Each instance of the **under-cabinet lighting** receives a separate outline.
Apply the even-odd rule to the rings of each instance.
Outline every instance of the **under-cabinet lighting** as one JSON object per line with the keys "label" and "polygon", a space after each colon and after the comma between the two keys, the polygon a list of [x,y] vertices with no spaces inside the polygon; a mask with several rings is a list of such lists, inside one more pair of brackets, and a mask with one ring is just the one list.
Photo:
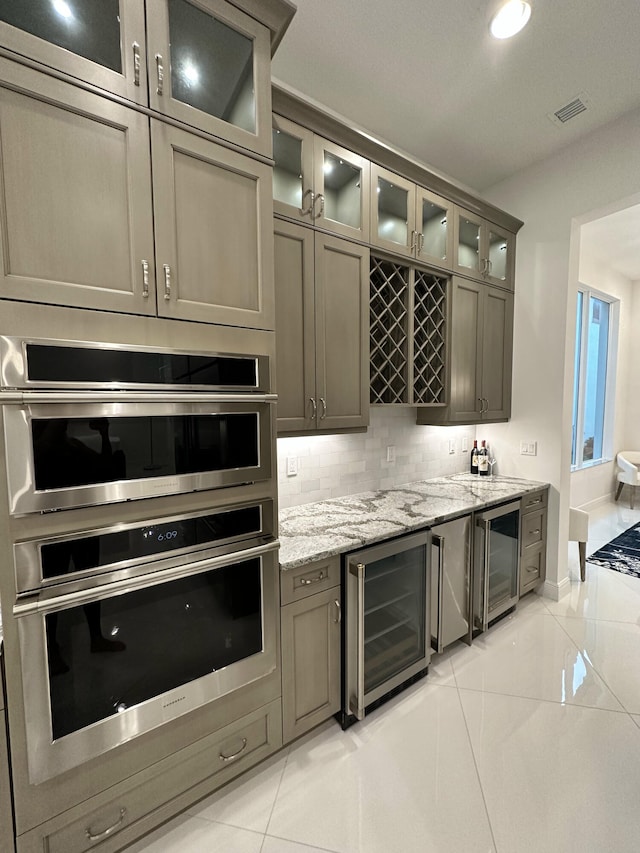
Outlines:
{"label": "under-cabinet lighting", "polygon": [[506,39],[512,37],[523,29],[529,21],[531,14],[531,7],[529,3],[524,0],[508,0],[498,11],[491,21],[490,26],[490,31],[493,37],[500,39]]}
{"label": "under-cabinet lighting", "polygon": [[65,0],[52,0],[52,4],[55,11],[62,17],[66,19],[69,19],[73,17],[73,14],[71,8]]}

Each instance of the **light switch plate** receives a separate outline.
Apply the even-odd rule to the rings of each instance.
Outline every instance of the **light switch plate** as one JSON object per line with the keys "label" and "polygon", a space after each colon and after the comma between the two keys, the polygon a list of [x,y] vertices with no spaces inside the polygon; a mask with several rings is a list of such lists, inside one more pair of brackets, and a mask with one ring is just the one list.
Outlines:
{"label": "light switch plate", "polygon": [[521,440],[520,445],[520,455],[537,456],[537,441],[529,441]]}

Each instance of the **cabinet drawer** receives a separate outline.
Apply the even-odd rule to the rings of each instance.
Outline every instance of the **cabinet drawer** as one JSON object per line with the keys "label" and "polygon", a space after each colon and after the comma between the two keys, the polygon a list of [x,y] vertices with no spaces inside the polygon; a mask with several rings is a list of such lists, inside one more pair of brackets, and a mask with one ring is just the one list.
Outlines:
{"label": "cabinet drawer", "polygon": [[[199,793],[200,798],[281,746],[281,703],[277,700],[200,741],[188,750],[189,756],[175,767],[137,785],[133,776],[127,791],[96,808],[91,808],[91,803],[85,804],[84,815],[60,827],[60,818],[21,837],[19,841],[19,851],[46,851],[50,853],[79,853],[96,848],[107,851],[115,850],[151,829],[164,818],[152,820],[148,816],[188,790],[196,791],[204,782],[207,788]],[[191,803],[183,803],[172,811],[178,811]],[[218,785],[212,780],[219,776]]]}
{"label": "cabinet drawer", "polygon": [[541,509],[547,507],[548,488],[540,491],[528,494],[522,497],[521,502],[521,511],[523,514],[533,510]]}
{"label": "cabinet drawer", "polygon": [[340,559],[338,555],[330,558],[301,566],[291,570],[281,572],[281,604],[285,605],[338,585],[340,581]]}
{"label": "cabinet drawer", "polygon": [[534,588],[545,576],[545,554],[544,545],[526,549],[521,558],[520,569],[520,596]]}
{"label": "cabinet drawer", "polygon": [[546,514],[546,510],[541,510],[528,513],[522,516],[521,527],[521,538],[523,553],[526,548],[541,543],[545,540]]}

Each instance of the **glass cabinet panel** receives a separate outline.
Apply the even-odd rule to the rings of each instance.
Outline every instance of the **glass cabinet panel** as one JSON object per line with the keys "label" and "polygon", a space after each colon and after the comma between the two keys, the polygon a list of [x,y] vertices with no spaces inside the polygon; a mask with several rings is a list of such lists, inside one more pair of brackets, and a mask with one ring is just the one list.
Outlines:
{"label": "glass cabinet panel", "polygon": [[168,0],[172,97],[197,109],[252,133],[256,133],[256,111],[253,69],[253,40],[186,0]]}
{"label": "glass cabinet panel", "polygon": [[324,210],[323,214],[325,218],[354,228],[360,228],[362,220],[362,170],[356,166],[325,149],[323,160],[324,188]]}
{"label": "glass cabinet panel", "polygon": [[460,215],[458,223],[457,265],[478,272],[480,269],[480,238],[481,224],[477,222]]}
{"label": "glass cabinet panel", "polygon": [[509,249],[508,240],[505,235],[490,229],[489,232],[488,257],[489,261],[489,273],[492,279],[496,279],[500,281],[505,281],[507,277],[508,267],[508,259]]}
{"label": "glass cabinet panel", "polygon": [[378,221],[378,238],[404,246],[408,246],[409,238],[409,229],[408,225],[409,211],[409,191],[379,176],[376,189],[377,197]]}
{"label": "glass cabinet panel", "polygon": [[420,253],[438,259],[445,260],[447,256],[448,232],[449,225],[447,209],[423,197],[422,208],[418,225],[422,236],[420,246]]}
{"label": "glass cabinet panel", "polygon": [[273,128],[273,158],[275,162],[273,172],[273,194],[274,200],[298,208],[302,208],[303,194],[302,149],[302,139],[298,138],[283,131]]}
{"label": "glass cabinet panel", "polygon": [[28,33],[96,63],[118,73],[122,71],[120,4],[118,0],[33,0],[4,0],[0,6],[0,20]]}

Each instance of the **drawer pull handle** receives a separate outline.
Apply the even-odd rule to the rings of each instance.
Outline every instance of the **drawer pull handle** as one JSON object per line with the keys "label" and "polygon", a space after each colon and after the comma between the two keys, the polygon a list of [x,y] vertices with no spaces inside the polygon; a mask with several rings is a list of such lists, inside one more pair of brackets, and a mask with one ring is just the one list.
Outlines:
{"label": "drawer pull handle", "polygon": [[323,580],[325,576],[324,572],[325,571],[321,570],[318,576],[314,578],[300,578],[300,585],[303,586],[312,584],[317,583]]}
{"label": "drawer pull handle", "polygon": [[220,759],[225,763],[231,762],[235,760],[243,753],[246,748],[248,743],[246,738],[242,738],[242,745],[238,751],[226,757],[221,751],[219,754]]}
{"label": "drawer pull handle", "polygon": [[530,530],[530,535],[536,535],[541,533],[540,529],[539,528],[531,531]]}
{"label": "drawer pull handle", "polygon": [[336,609],[336,617],[333,621],[337,624],[340,624],[342,620],[341,613],[341,605],[338,599],[334,600],[334,604]]}
{"label": "drawer pull handle", "polygon": [[159,96],[163,96],[164,78],[163,58],[161,54],[157,53],[155,56],[156,63],[157,79],[157,87],[156,91]]}
{"label": "drawer pull handle", "polygon": [[89,841],[94,842],[102,839],[113,833],[124,821],[127,813],[124,807],[120,809],[120,814],[118,820],[111,826],[102,832],[95,834],[93,834],[90,827],[86,828],[85,832]]}
{"label": "drawer pull handle", "polygon": [[146,260],[142,260],[143,280],[143,288],[142,293],[144,299],[149,298],[149,262]]}
{"label": "drawer pull handle", "polygon": [[538,504],[542,503],[542,498],[539,498],[529,503],[527,506],[534,506]]}
{"label": "drawer pull handle", "polygon": [[528,573],[532,573],[538,574],[539,570],[538,571],[538,567],[534,566],[535,567],[528,567],[527,565],[526,570]]}

